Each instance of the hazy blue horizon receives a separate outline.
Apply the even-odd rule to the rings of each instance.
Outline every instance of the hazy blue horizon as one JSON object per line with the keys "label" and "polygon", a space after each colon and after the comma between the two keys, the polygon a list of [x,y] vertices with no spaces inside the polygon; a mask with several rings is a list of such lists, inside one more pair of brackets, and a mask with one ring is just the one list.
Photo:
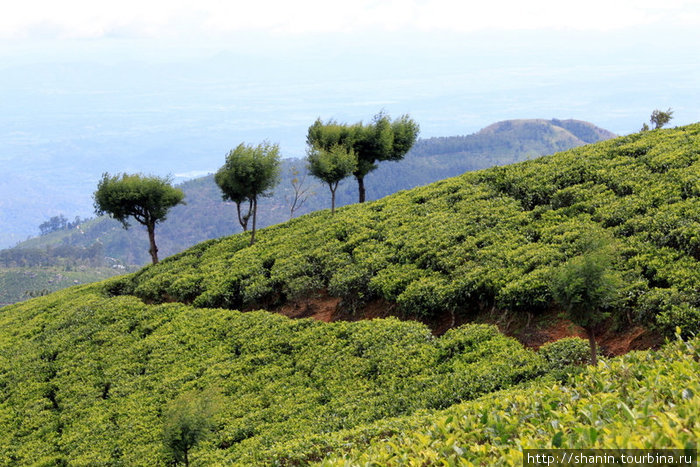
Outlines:
{"label": "hazy blue horizon", "polygon": [[89,216],[92,210],[91,194],[101,173],[122,171],[180,175],[204,174],[220,167],[227,151],[243,141],[254,144],[265,139],[280,144],[284,157],[304,157],[306,129],[318,117],[348,122],[367,121],[382,108],[394,117],[408,112],[421,125],[421,138],[471,134],[496,121],[521,118],[571,118],[588,121],[620,135],[637,131],[655,108],[675,110],[672,126],[700,121],[700,65],[695,57],[699,34],[694,27],[679,27],[669,36],[665,27],[656,26],[599,32],[563,30],[452,32],[378,32],[323,34],[275,35],[262,32],[237,33],[214,41],[125,37],[60,40],[37,37],[28,40],[12,39],[0,40],[0,165],[5,176],[0,184],[0,248],[38,233],[38,224],[55,214]]}

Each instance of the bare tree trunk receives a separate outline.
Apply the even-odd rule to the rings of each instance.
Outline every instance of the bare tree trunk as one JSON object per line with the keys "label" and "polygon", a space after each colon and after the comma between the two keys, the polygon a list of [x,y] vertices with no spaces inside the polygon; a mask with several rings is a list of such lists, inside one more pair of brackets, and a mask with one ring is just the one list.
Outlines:
{"label": "bare tree trunk", "polygon": [[332,194],[332,207],[331,212],[333,216],[335,209],[335,200],[338,183],[337,184],[336,182],[335,187],[332,187],[330,183],[329,186],[329,187]]}
{"label": "bare tree trunk", "polygon": [[240,224],[243,228],[243,232],[247,231],[247,219],[244,221],[243,217],[241,215],[241,208],[240,203],[236,203],[237,209],[238,219]]}
{"label": "bare tree trunk", "polygon": [[595,334],[594,330],[591,326],[590,328],[586,328],[588,336],[590,346],[591,358],[591,365],[597,366],[597,350],[595,338]]}
{"label": "bare tree trunk", "polygon": [[[290,208],[290,220],[294,217],[294,212],[301,208],[307,199],[308,197],[307,193],[310,188],[304,187],[306,177],[305,173],[300,179],[296,177],[292,179],[292,185],[294,193],[294,198]],[[293,170],[292,175],[297,175],[298,171],[294,167]]]}
{"label": "bare tree trunk", "polygon": [[359,203],[364,203],[366,198],[366,192],[364,184],[364,177],[360,177],[356,176],[357,181],[358,183],[359,199]]}
{"label": "bare tree trunk", "polygon": [[256,226],[257,208],[257,197],[256,197],[252,199],[252,206],[253,214],[252,212],[253,217],[252,232],[251,238],[250,245],[253,245],[255,241]]}
{"label": "bare tree trunk", "polygon": [[251,214],[252,206],[252,198],[249,202],[248,212],[244,215],[241,215],[241,203],[236,203],[237,207],[237,211],[239,222],[242,227],[245,233],[248,229],[248,222]]}
{"label": "bare tree trunk", "polygon": [[147,226],[148,234],[149,238],[150,246],[149,252],[152,258],[152,263],[157,265],[159,261],[157,253],[158,251],[155,240],[155,225],[152,223],[148,223]]}

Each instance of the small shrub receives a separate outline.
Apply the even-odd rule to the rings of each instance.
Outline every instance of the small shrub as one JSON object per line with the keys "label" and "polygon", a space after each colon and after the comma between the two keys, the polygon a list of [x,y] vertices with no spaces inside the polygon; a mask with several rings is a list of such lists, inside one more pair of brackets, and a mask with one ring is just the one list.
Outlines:
{"label": "small shrub", "polygon": [[700,309],[685,303],[678,305],[674,305],[658,314],[656,318],[657,322],[667,335],[673,335],[677,327],[681,327],[681,333],[682,337],[686,338],[693,335],[697,335],[700,330]]}
{"label": "small shrub", "polygon": [[590,355],[590,349],[589,344],[586,340],[576,337],[567,337],[556,341],[544,344],[540,347],[539,351],[552,370],[562,370],[572,365],[584,365],[589,361]]}
{"label": "small shrub", "polygon": [[457,295],[457,289],[455,285],[441,275],[437,274],[422,277],[410,283],[398,297],[397,302],[406,313],[411,315],[428,317],[437,315],[455,307]]}
{"label": "small shrub", "polygon": [[164,413],[163,442],[167,453],[171,458],[175,465],[183,464],[187,467],[190,463],[193,448],[210,433],[214,426],[213,417],[216,408],[212,394],[206,393],[201,394],[193,393],[184,393],[179,396],[168,405]]}
{"label": "small shrub", "polygon": [[133,294],[134,290],[134,282],[132,273],[131,275],[122,276],[111,280],[105,283],[104,290],[107,295],[111,297],[125,295],[129,295]]}

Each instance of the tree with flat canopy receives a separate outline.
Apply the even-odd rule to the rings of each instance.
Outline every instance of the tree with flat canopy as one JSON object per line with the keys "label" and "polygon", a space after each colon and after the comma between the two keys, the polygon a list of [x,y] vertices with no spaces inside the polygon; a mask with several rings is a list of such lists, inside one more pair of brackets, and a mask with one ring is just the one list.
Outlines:
{"label": "tree with flat canopy", "polygon": [[592,366],[597,364],[597,357],[596,334],[600,327],[610,315],[606,310],[617,302],[620,285],[620,279],[611,271],[612,258],[612,248],[606,239],[599,238],[592,238],[582,254],[572,258],[562,265],[554,275],[551,290],[556,301],[563,306],[572,322],[580,326],[586,331],[589,341]]}
{"label": "tree with flat canopy", "polygon": [[149,251],[154,265],[158,263],[158,250],[155,239],[155,224],[165,221],[168,211],[173,207],[179,204],[184,204],[184,193],[179,189],[172,187],[170,177],[145,176],[140,174],[125,174],[111,176],[107,173],[104,173],[93,195],[95,211],[99,215],[107,214],[122,223],[124,228],[128,229],[130,225],[128,219],[132,217],[147,228],[150,245]]}
{"label": "tree with flat canopy", "polygon": [[650,121],[654,127],[654,129],[659,129],[663,127],[673,118],[672,116],[674,112],[670,107],[666,111],[662,111],[658,109],[653,111],[650,117]]}
{"label": "tree with flat canopy", "polygon": [[309,149],[307,157],[307,168],[310,174],[319,179],[327,184],[331,193],[331,214],[334,214],[336,191],[340,182],[354,172],[357,168],[357,158],[352,150],[348,151],[344,146],[336,145],[327,150],[314,147]]}
{"label": "tree with flat canopy", "polygon": [[353,125],[340,124],[332,119],[324,123],[319,117],[309,128],[307,135],[307,146],[329,151],[336,146],[345,147],[347,151],[353,150],[357,159],[357,167],[353,172],[358,184],[359,203],[366,201],[366,190],[364,182],[366,175],[378,167],[377,163],[381,161],[397,161],[403,158],[416,141],[419,131],[419,125],[406,114],[393,121],[383,112],[379,112],[370,124],[357,123]]}
{"label": "tree with flat canopy", "polygon": [[[245,233],[248,229],[248,222],[252,215],[251,246],[255,241],[258,198],[272,194],[268,191],[279,182],[280,166],[280,154],[278,145],[264,142],[256,146],[248,145],[242,143],[227,154],[225,164],[215,173],[215,181],[221,190],[223,199],[233,201],[237,207],[238,219]],[[247,209],[243,213],[241,206],[247,204]]]}

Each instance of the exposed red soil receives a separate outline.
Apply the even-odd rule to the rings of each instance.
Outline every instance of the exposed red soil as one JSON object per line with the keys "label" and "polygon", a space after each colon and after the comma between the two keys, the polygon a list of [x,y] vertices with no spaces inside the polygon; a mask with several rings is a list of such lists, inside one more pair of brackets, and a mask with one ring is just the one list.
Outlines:
{"label": "exposed red soil", "polygon": [[334,321],[333,317],[337,310],[340,303],[340,298],[328,296],[324,291],[315,296],[311,296],[296,300],[287,302],[274,311],[291,318],[312,318],[320,321],[327,322]]}
{"label": "exposed red soil", "polygon": [[382,299],[375,299],[363,305],[355,312],[350,311],[347,307],[341,306],[341,299],[328,295],[326,291],[320,291],[315,294],[295,300],[289,301],[278,307],[272,310],[276,312],[292,318],[311,318],[326,322],[339,321],[354,321],[378,318],[385,318],[391,316],[396,316],[396,305]]}
{"label": "exposed red soil", "polygon": [[[611,356],[621,355],[633,350],[640,350],[659,347],[663,342],[663,338],[659,335],[651,332],[642,326],[637,325],[626,329],[614,331],[609,327],[602,333],[595,338],[603,354]],[[564,318],[558,317],[554,322],[545,326],[537,326],[521,335],[516,335],[524,345],[537,349],[543,344],[567,337],[577,337],[588,340],[587,331]]]}
{"label": "exposed red soil", "polygon": [[[432,319],[419,320],[428,326],[435,335],[441,335],[451,328],[470,322],[484,322],[497,325],[504,334],[517,338],[526,346],[536,349],[546,343],[573,336],[588,339],[584,329],[575,325],[554,310],[536,319],[504,315],[497,310],[492,309],[485,313],[477,313],[470,318],[462,314],[447,313]],[[312,318],[323,322],[344,321],[355,321],[393,316],[399,319],[407,320],[416,318],[403,316],[396,304],[382,299],[375,299],[359,307],[353,312],[348,307],[343,305],[340,298],[328,295],[326,291],[320,291],[313,295],[287,302],[273,310],[291,318]],[[638,325],[626,329],[613,331],[610,327],[596,338],[602,354],[611,356],[620,355],[631,351],[658,347],[663,341],[662,337]]]}

